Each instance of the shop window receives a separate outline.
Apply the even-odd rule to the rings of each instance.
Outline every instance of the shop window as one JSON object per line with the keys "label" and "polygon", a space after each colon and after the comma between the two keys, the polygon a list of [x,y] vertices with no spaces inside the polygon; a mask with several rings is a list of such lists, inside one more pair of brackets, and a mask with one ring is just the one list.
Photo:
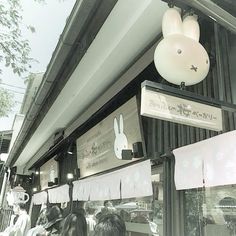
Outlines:
{"label": "shop window", "polygon": [[227,185],[229,186],[224,186],[208,188],[194,189],[185,191],[185,235],[190,236],[236,236],[236,190],[235,185]]}
{"label": "shop window", "polygon": [[149,196],[140,198],[134,198],[114,200],[96,201],[91,201],[85,202],[84,206],[88,225],[88,236],[93,235],[93,230],[99,218],[105,214],[114,213],[119,214],[125,222],[128,236],[147,236],[151,235],[156,236],[163,236],[163,187],[162,168],[160,169],[154,169],[152,172],[152,176],[153,196]]}

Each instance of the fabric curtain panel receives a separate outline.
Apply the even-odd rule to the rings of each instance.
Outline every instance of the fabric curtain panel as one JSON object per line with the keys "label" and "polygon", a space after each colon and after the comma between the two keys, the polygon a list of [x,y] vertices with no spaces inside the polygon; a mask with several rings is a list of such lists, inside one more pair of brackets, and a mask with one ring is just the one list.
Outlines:
{"label": "fabric curtain panel", "polygon": [[175,156],[176,163],[175,166],[175,182],[177,190],[186,189],[196,188],[205,186],[210,187],[226,185],[232,184],[236,184],[236,147],[235,143],[236,137],[236,131],[231,131],[197,143],[193,144],[174,150],[173,152]]}
{"label": "fabric curtain panel", "polygon": [[82,201],[88,201],[90,198],[90,189],[91,185],[90,184],[90,180],[88,179],[83,179],[85,180],[75,181],[73,183],[73,190],[72,197],[73,201],[77,201],[75,200]]}
{"label": "fabric curtain panel", "polygon": [[89,200],[93,201],[100,200],[108,200],[124,198],[142,197],[147,196],[151,196],[153,192],[152,193],[151,172],[151,165],[149,160],[147,160],[121,169],[119,170],[102,175],[81,180],[75,181],[73,183],[73,200],[85,201]]}
{"label": "fabric curtain panel", "polygon": [[225,133],[210,139],[206,141],[204,164],[204,168],[205,186],[208,187],[236,184],[236,131],[230,131],[232,132]]}
{"label": "fabric curtain panel", "polygon": [[33,204],[36,205],[46,204],[47,202],[48,195],[47,192],[43,191],[42,192],[36,193],[33,195]]}
{"label": "fabric curtain panel", "polygon": [[48,194],[50,204],[51,203],[61,203],[68,202],[70,201],[69,192],[69,185],[65,184],[67,185],[62,185],[62,186],[51,189],[48,189]]}
{"label": "fabric curtain panel", "polygon": [[149,160],[145,161],[137,164],[133,166],[130,166],[125,168],[120,171],[121,187],[121,197],[122,199],[129,198],[150,196],[153,195],[152,183],[151,178],[151,165]]}
{"label": "fabric curtain panel", "polygon": [[173,152],[175,156],[175,171],[174,176],[176,188],[178,190],[188,189],[195,188],[203,187],[203,157],[205,157],[201,155],[201,151],[200,151],[202,147],[201,142],[182,147],[178,149],[175,149]]}

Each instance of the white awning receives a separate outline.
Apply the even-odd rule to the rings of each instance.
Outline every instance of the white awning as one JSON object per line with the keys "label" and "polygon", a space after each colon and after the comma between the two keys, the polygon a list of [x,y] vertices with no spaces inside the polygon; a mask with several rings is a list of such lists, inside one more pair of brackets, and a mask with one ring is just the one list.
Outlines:
{"label": "white awning", "polygon": [[62,185],[62,186],[51,189],[48,189],[49,202],[52,203],[61,203],[68,202],[70,201],[69,192],[69,185],[65,184],[67,185]]}
{"label": "white awning", "polygon": [[174,153],[176,162],[175,167],[175,182],[177,190],[195,188],[206,186],[207,187],[219,186],[223,185],[236,184],[236,131],[231,131],[200,142],[179,148],[174,150],[173,153]]}
{"label": "white awning", "polygon": [[138,197],[150,196],[154,193],[152,192],[151,171],[151,165],[149,160],[147,160],[121,169],[113,172],[108,173],[103,175],[80,180],[73,182],[73,200],[86,201],[105,200],[120,199]]}
{"label": "white awning", "polygon": [[46,204],[47,202],[47,196],[48,198],[47,192],[43,191],[42,192],[36,193],[33,195],[33,199],[31,200],[33,200],[33,204],[36,205]]}

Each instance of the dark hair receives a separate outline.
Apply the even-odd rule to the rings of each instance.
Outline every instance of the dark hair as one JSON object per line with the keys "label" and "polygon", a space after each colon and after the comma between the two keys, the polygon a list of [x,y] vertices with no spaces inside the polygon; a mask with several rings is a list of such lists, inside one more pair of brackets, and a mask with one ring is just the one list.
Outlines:
{"label": "dark hair", "polygon": [[107,214],[109,215],[102,216],[99,220],[98,224],[95,226],[94,235],[95,236],[125,236],[126,234],[126,229],[125,224],[121,217],[119,215],[115,214]]}
{"label": "dark hair", "polygon": [[26,205],[23,203],[19,203],[17,204],[21,210],[26,210]]}
{"label": "dark hair", "polygon": [[87,225],[85,217],[83,214],[79,213],[76,214],[72,213],[73,214],[69,214],[66,218],[63,225],[62,230],[60,235],[63,236],[87,236]]}

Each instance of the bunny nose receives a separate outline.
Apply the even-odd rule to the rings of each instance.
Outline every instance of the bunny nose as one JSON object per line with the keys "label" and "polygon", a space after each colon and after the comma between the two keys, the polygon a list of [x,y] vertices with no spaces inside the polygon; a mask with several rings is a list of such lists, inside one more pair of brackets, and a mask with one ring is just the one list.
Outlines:
{"label": "bunny nose", "polygon": [[193,65],[192,64],[190,70],[194,70],[196,73],[198,68]]}

